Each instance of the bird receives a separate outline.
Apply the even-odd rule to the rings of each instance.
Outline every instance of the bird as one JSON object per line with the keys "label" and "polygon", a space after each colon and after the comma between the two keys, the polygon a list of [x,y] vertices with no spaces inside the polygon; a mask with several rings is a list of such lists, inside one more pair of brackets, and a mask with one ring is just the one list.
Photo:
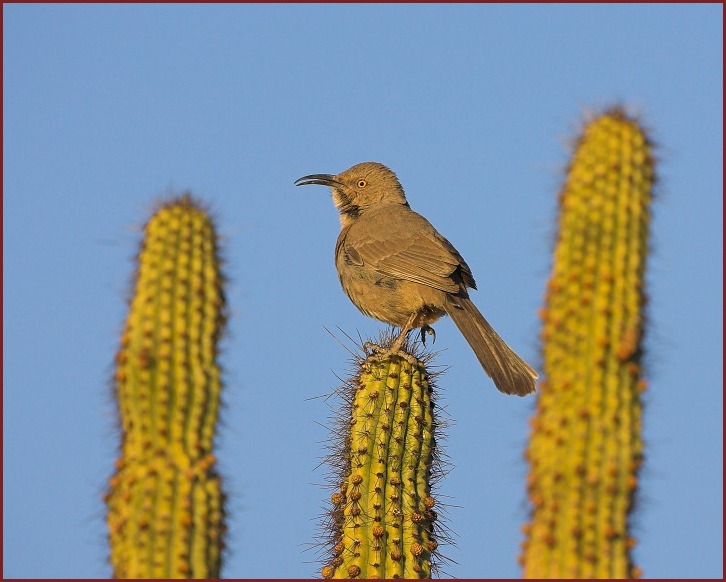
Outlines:
{"label": "bird", "polygon": [[483,369],[502,393],[523,396],[534,392],[538,373],[506,344],[484,317],[469,297],[468,289],[476,289],[476,283],[470,268],[456,248],[424,217],[411,209],[403,189],[395,173],[381,162],[362,162],[338,174],[313,174],[304,176],[295,181],[295,185],[323,185],[331,188],[333,201],[339,213],[341,228],[335,247],[335,263],[342,288],[354,305],[365,315],[402,329],[387,353],[399,352],[407,334],[414,329],[420,329],[421,338],[425,343],[425,333],[434,333],[430,325],[444,315],[450,316],[473,350]]}

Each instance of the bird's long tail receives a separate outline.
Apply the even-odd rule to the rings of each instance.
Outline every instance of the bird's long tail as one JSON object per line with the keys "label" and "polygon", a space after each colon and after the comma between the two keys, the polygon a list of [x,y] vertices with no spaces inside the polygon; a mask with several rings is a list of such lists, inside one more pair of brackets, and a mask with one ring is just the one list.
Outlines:
{"label": "bird's long tail", "polygon": [[535,381],[538,377],[537,372],[509,347],[490,325],[469,298],[452,295],[448,295],[445,307],[446,311],[451,317],[472,348],[485,371],[492,379],[499,390],[504,393],[522,396],[535,392]]}

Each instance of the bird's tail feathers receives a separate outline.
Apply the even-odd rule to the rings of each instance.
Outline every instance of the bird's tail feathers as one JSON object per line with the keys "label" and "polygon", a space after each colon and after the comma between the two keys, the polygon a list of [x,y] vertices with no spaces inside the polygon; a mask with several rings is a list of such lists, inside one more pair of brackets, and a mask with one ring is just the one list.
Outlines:
{"label": "bird's tail feathers", "polygon": [[522,396],[535,392],[535,381],[538,377],[537,372],[509,347],[486,320],[469,298],[449,295],[444,308],[469,343],[485,371],[492,379],[499,390],[504,393]]}

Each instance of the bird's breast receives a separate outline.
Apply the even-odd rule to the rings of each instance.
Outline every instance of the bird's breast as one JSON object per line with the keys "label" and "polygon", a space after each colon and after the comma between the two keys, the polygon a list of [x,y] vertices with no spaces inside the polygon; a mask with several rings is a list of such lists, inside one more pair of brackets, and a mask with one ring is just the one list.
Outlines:
{"label": "bird's breast", "polygon": [[421,313],[421,325],[435,322],[444,312],[434,306],[443,304],[443,293],[438,290],[416,283],[387,276],[364,266],[347,263],[342,255],[336,263],[341,285],[345,293],[361,312],[371,317],[398,327],[404,326],[413,312]]}

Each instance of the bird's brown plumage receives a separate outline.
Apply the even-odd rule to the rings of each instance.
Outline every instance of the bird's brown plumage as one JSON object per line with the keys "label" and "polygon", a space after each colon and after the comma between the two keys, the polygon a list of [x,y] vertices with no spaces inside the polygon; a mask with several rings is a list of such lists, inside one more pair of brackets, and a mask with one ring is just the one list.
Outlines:
{"label": "bird's brown plumage", "polygon": [[501,392],[523,396],[533,392],[537,373],[500,338],[469,298],[467,288],[477,288],[471,270],[457,250],[424,217],[410,209],[403,190],[395,174],[383,164],[366,162],[352,167],[338,175],[317,174],[300,178],[295,184],[322,184],[332,187],[334,201],[339,210],[342,226],[335,250],[335,261],[342,287],[353,303],[367,315],[402,328],[401,338],[411,329],[427,326],[437,320],[445,313],[450,315],[474,351],[484,369]]}

